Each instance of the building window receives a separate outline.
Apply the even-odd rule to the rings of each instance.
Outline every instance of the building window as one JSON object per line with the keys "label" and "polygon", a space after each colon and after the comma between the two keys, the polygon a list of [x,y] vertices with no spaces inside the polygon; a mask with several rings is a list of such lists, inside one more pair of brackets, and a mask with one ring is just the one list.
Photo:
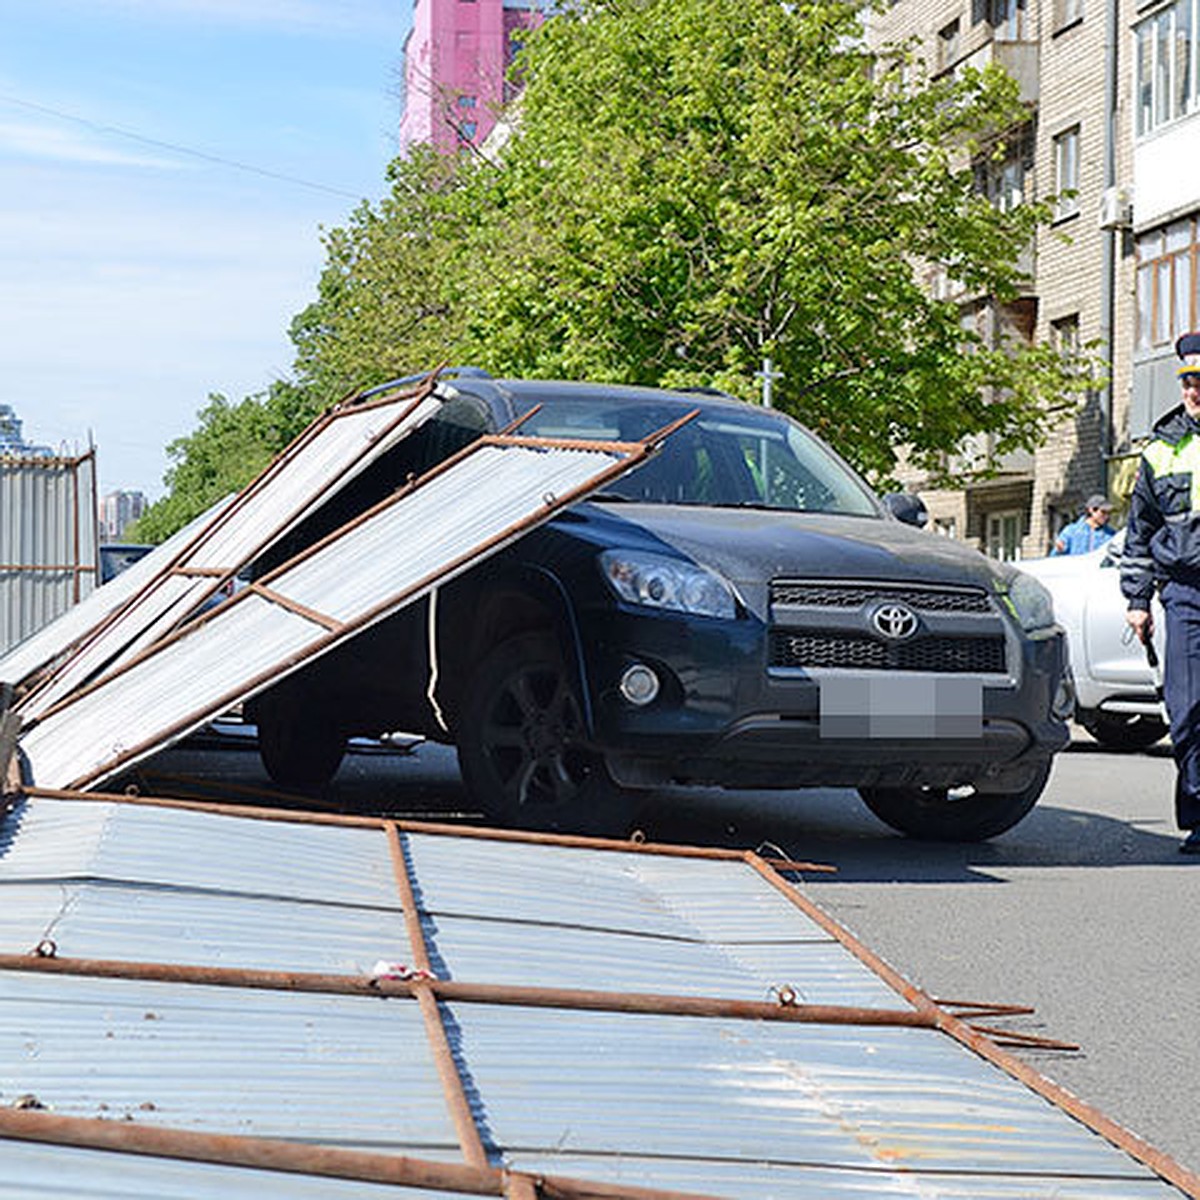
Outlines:
{"label": "building window", "polygon": [[941,29],[938,35],[938,64],[942,70],[950,67],[960,58],[961,40],[961,22],[957,19]]}
{"label": "building window", "polygon": [[997,162],[990,158],[976,164],[975,172],[976,188],[988,198],[993,205],[1005,212],[1012,210],[1024,202],[1027,177],[1032,179],[1034,142],[1029,130],[1024,130],[1007,145],[1002,159]]}
{"label": "building window", "polygon": [[1054,7],[1054,30],[1058,31],[1083,20],[1083,0],[1055,0]]}
{"label": "building window", "polygon": [[1196,37],[1198,0],[1178,0],[1173,4],[1136,25],[1135,85],[1136,134],[1145,135],[1196,110],[1200,105],[1194,61],[1197,53]]}
{"label": "building window", "polygon": [[1170,345],[1182,334],[1200,326],[1200,238],[1196,218],[1189,218],[1139,236],[1137,240],[1137,309],[1138,313],[1137,348],[1143,351]]}
{"label": "building window", "polygon": [[1079,199],[1080,127],[1077,125],[1054,137],[1055,201],[1055,218],[1061,219],[1078,215],[1080,210]]}
{"label": "building window", "polygon": [[1021,533],[1022,523],[1021,514],[1017,509],[989,514],[986,521],[987,533],[985,549],[990,556],[1005,561],[1018,561],[1021,556]]}
{"label": "building window", "polygon": [[1051,339],[1053,347],[1064,360],[1077,363],[1080,359],[1080,339],[1078,314],[1073,314],[1051,322]]}
{"label": "building window", "polygon": [[1026,37],[1025,15],[1025,0],[992,0],[992,23],[994,35],[998,40],[1009,41],[1021,41]]}

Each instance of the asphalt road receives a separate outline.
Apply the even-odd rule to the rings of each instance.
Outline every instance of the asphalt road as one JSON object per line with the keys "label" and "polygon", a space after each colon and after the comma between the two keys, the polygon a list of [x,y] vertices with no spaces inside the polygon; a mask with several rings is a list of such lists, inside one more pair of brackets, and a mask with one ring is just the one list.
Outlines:
{"label": "asphalt road", "polygon": [[[853,792],[835,790],[734,795],[718,792],[663,794],[638,823],[650,839],[747,848],[774,847],[786,857],[832,864],[838,873],[805,878],[805,892],[902,974],[936,997],[1029,1004],[1037,1015],[1009,1019],[1008,1026],[1082,1045],[1079,1053],[1021,1050],[1018,1056],[1188,1167],[1200,1170],[1200,1085],[1193,1036],[1200,1037],[1200,937],[1196,930],[1200,893],[1200,860],[1179,856],[1171,809],[1172,764],[1167,743],[1139,755],[1105,752],[1080,731],[1070,749],[1058,757],[1048,790],[1036,809],[1016,829],[986,844],[960,846],[913,842],[894,834],[867,812]],[[471,819],[451,754],[440,747],[421,746],[409,754],[353,753],[316,807],[434,818]],[[258,802],[265,783],[253,751],[190,744],[162,754],[143,769],[147,791],[177,795],[215,790],[231,799]]]}

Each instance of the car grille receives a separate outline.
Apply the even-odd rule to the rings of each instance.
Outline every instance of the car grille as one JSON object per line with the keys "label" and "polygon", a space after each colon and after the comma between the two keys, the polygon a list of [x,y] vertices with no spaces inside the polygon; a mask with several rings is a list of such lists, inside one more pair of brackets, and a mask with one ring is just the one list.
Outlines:
{"label": "car grille", "polygon": [[977,613],[990,613],[992,609],[988,594],[977,589],[827,583],[810,581],[774,581],[771,585],[771,604],[778,605],[810,607],[857,608],[869,602],[883,600],[902,602],[919,611]]}
{"label": "car grille", "polygon": [[792,631],[777,629],[772,631],[770,666],[789,668],[874,669],[938,673],[997,673],[1005,671],[1005,645],[1003,636],[925,636],[902,642],[885,642],[862,634],[822,631]]}

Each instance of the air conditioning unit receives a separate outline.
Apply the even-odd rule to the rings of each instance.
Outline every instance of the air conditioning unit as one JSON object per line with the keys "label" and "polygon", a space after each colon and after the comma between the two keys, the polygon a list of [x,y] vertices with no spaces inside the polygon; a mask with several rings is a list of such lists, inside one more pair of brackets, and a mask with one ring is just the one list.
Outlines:
{"label": "air conditioning unit", "polygon": [[1130,228],[1132,224],[1133,212],[1132,189],[1116,186],[1112,186],[1105,189],[1101,196],[1098,225],[1101,230],[1118,230]]}

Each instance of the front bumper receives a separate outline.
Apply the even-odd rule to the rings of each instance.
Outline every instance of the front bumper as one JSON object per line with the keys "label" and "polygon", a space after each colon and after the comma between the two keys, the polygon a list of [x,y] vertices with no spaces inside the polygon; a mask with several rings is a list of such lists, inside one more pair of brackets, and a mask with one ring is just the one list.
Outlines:
{"label": "front bumper", "polygon": [[[821,720],[822,681],[880,678],[881,672],[770,670],[767,627],[753,618],[729,622],[653,614],[617,612],[589,623],[589,632],[600,631],[583,650],[595,748],[603,753],[616,780],[634,788],[688,783],[743,788],[788,788],[812,786],[953,786],[967,784],[995,792],[1019,791],[1047,759],[1070,741],[1066,720],[1072,705],[1064,637],[1057,631],[1033,639],[1009,628],[1006,672],[977,676],[979,704],[971,736],[944,736],[945,719],[959,714],[932,712],[928,728],[915,727],[909,736],[874,735],[830,737]],[[646,663],[664,679],[660,696],[641,709],[620,696],[619,674],[633,662]],[[930,677],[914,672],[900,679],[903,685]]]}

